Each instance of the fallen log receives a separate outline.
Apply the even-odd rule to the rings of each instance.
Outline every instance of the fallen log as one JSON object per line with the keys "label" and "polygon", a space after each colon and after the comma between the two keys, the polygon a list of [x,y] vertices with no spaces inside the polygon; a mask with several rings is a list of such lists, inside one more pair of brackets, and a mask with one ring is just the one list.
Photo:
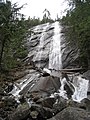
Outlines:
{"label": "fallen log", "polygon": [[70,73],[79,72],[83,72],[87,70],[88,69],[82,68],[75,68],[71,69],[60,69],[59,71],[62,73]]}

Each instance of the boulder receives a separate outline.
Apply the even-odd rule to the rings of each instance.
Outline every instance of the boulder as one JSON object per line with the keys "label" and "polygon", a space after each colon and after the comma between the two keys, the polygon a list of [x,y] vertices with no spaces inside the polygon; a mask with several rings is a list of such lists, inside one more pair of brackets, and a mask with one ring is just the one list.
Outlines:
{"label": "boulder", "polygon": [[57,91],[60,87],[60,78],[56,77],[49,76],[47,77],[41,77],[40,80],[38,80],[34,87],[29,91],[31,92],[35,92],[36,91],[40,92],[41,90],[42,93],[45,92],[49,94],[49,95],[55,92],[57,92]]}
{"label": "boulder", "polygon": [[47,120],[89,120],[88,114],[85,110],[78,108],[70,107],[65,108],[63,111],[60,112],[55,116]]}
{"label": "boulder", "polygon": [[42,107],[42,105],[34,104],[31,105],[31,110],[30,108],[31,112],[30,114],[32,118],[38,118],[36,119],[40,120],[40,118],[43,118],[41,120],[43,120],[47,118],[51,118],[53,115],[53,110],[49,108],[45,107]]}
{"label": "boulder", "polygon": [[53,108],[53,105],[55,102],[56,101],[55,98],[54,98],[46,97],[48,98],[43,98],[42,100],[42,98],[37,101],[36,103],[37,103],[43,106],[43,107],[52,108]]}
{"label": "boulder", "polygon": [[84,77],[88,80],[90,80],[90,70],[86,71],[84,74],[83,72],[83,77]]}
{"label": "boulder", "polygon": [[[87,98],[86,98],[81,101],[81,105],[83,105],[84,105],[84,109],[85,107],[87,111],[90,112],[90,100]],[[82,106],[81,107],[83,108]]]}
{"label": "boulder", "polygon": [[19,105],[17,109],[16,109],[14,113],[13,111],[13,113],[9,115],[9,120],[26,120],[28,117],[30,113],[29,107],[28,104],[21,104],[23,105]]}
{"label": "boulder", "polygon": [[67,107],[67,100],[60,96],[59,95],[56,101],[53,105],[53,107],[55,114],[61,111]]}
{"label": "boulder", "polygon": [[39,113],[36,111],[32,111],[31,110],[30,115],[33,119],[36,119],[37,118]]}

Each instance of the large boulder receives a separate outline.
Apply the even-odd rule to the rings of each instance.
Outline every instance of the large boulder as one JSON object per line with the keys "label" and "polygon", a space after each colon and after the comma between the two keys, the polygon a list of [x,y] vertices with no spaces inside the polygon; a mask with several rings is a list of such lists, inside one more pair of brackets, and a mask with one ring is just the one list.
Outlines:
{"label": "large boulder", "polygon": [[85,110],[78,108],[69,107],[60,112],[55,116],[53,118],[47,119],[50,120],[90,120],[89,116],[88,118],[88,114]]}
{"label": "large boulder", "polygon": [[55,114],[61,111],[67,107],[67,100],[60,96],[57,96],[57,97],[56,101],[53,105],[54,112]]}
{"label": "large boulder", "polygon": [[15,111],[14,113],[13,111],[13,113],[9,115],[9,120],[27,120],[30,113],[29,106],[27,104],[23,104],[19,106],[18,107]]}
{"label": "large boulder", "polygon": [[40,92],[45,92],[49,94],[49,95],[55,92],[57,92],[57,91],[60,87],[60,78],[56,77],[49,76],[45,77],[41,77],[40,80],[38,80],[34,87],[33,86],[30,90],[30,92],[34,92],[37,91],[35,92],[39,91],[38,92],[42,91]]}
{"label": "large boulder", "polygon": [[30,98],[31,99],[35,102],[38,102],[36,101],[41,100],[41,98],[45,98],[44,99],[50,96],[52,95],[50,94],[54,94],[52,93],[57,92],[61,85],[60,80],[60,78],[51,76],[46,76],[48,77],[40,77],[36,83],[32,85],[32,88],[30,85],[30,89],[29,87],[28,91],[26,95],[26,98]]}

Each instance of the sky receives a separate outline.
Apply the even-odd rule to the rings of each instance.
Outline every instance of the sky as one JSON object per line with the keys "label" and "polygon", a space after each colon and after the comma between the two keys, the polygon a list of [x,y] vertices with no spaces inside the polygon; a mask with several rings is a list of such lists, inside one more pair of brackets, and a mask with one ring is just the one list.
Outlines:
{"label": "sky", "polygon": [[24,4],[28,4],[23,7],[25,8],[22,8],[21,13],[23,13],[26,17],[27,18],[30,16],[32,18],[35,16],[37,19],[38,17],[42,19],[43,13],[43,12],[45,9],[49,10],[50,14],[51,14],[51,18],[54,19],[57,17],[57,13],[60,18],[61,18],[62,15],[65,15],[65,13],[63,13],[67,7],[67,2],[66,4],[65,0],[9,0],[13,3],[16,3],[16,1],[19,6],[20,6]]}

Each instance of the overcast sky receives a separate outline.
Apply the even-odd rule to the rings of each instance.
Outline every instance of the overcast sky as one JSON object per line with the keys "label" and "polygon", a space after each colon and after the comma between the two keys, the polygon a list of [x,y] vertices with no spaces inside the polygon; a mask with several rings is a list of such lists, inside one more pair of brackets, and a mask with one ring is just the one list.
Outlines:
{"label": "overcast sky", "polygon": [[24,7],[21,11],[22,13],[26,15],[27,18],[29,16],[32,17],[34,16],[42,18],[43,14],[43,12],[45,8],[48,9],[51,15],[51,18],[55,19],[58,13],[59,18],[60,17],[61,17],[64,11],[67,7],[67,5],[65,1],[66,0],[11,0],[12,3],[16,3],[17,1],[18,5],[22,5],[26,3],[28,4],[25,6]]}

